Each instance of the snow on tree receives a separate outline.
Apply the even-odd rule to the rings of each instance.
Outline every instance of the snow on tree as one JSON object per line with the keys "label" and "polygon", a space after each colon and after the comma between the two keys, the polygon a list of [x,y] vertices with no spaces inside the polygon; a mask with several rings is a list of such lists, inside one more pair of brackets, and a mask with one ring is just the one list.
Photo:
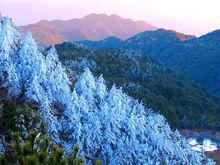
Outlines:
{"label": "snow on tree", "polygon": [[106,93],[106,87],[104,79],[102,75],[98,78],[98,79],[96,83],[95,94],[95,96],[99,97],[96,99],[98,99],[102,100],[106,95],[107,91]]}
{"label": "snow on tree", "polygon": [[66,148],[70,152],[74,144],[80,145],[81,149],[80,154],[86,157],[88,164],[93,164],[95,160],[99,159],[103,161],[103,164],[172,164],[215,164],[212,160],[205,157],[203,153],[197,152],[192,150],[184,138],[180,135],[178,131],[173,132],[168,124],[162,115],[155,113],[151,110],[146,108],[140,103],[132,98],[123,93],[122,89],[114,85],[109,92],[107,89],[102,75],[97,81],[87,67],[82,74],[75,85],[74,91],[70,90],[71,83],[63,66],[59,61],[57,53],[53,45],[46,53],[46,57],[40,52],[35,41],[29,32],[20,42],[19,34],[9,18],[2,18],[0,21],[0,48],[1,75],[5,70],[9,76],[4,80],[1,76],[1,82],[5,81],[6,86],[13,94],[21,90],[21,94],[24,93],[25,100],[32,103],[34,102],[39,108],[40,116],[48,128],[48,132],[55,142]]}
{"label": "snow on tree", "polygon": [[27,99],[27,100],[37,102],[35,103],[39,103],[42,99],[43,95],[44,95],[42,85],[41,87],[38,75],[35,74],[34,73],[26,84],[26,91],[25,95]]}
{"label": "snow on tree", "polygon": [[[187,164],[202,164],[206,161],[213,162],[203,157],[203,155],[192,150],[185,140],[176,132],[172,132],[164,117],[158,114],[153,113],[151,110],[147,109],[141,104],[124,94],[121,89],[117,89],[114,85],[109,93],[106,90],[105,85],[101,83],[104,88],[100,88],[100,84],[101,80],[99,79],[95,84],[97,84],[95,90],[94,89],[94,78],[89,70],[85,68],[85,72],[80,76],[76,85],[76,91],[81,99],[77,99],[81,103],[79,108],[82,115],[81,124],[82,132],[79,141],[82,141],[82,154],[88,159],[90,163],[98,157],[100,159],[106,164],[123,164],[124,161],[128,164],[144,164],[142,163],[151,164],[164,163],[177,164],[185,162]],[[103,100],[94,99],[97,96]],[[97,92],[97,88],[99,88],[99,92]],[[103,93],[107,93],[104,96]],[[90,107],[92,103],[93,107]]]}
{"label": "snow on tree", "polygon": [[31,77],[33,71],[39,74],[40,75],[44,73],[45,72],[44,70],[46,69],[44,65],[44,56],[40,53],[34,40],[30,32],[28,32],[26,36],[21,40],[17,58],[17,69],[20,74],[20,78],[23,84],[24,83]]}
{"label": "snow on tree", "polygon": [[7,64],[5,68],[7,73],[6,80],[3,84],[3,88],[4,87],[8,89],[8,96],[9,98],[13,97],[17,97],[20,93],[21,89],[20,90],[19,78],[15,69],[13,65],[11,65]]}
{"label": "snow on tree", "polygon": [[15,52],[11,51],[11,44],[7,39],[7,37],[6,36],[3,40],[2,44],[0,48],[0,75],[1,79],[0,83],[1,87],[9,89],[8,90],[8,97],[14,97],[18,95],[20,91],[19,79],[12,60],[12,57],[11,57],[14,53]]}
{"label": "snow on tree", "polygon": [[76,84],[76,90],[77,92],[82,94],[90,103],[91,104],[92,104],[94,100],[93,101],[94,97],[94,93],[96,86],[95,80],[90,70],[88,69],[90,68],[85,68],[85,70],[83,74],[81,75]]}
{"label": "snow on tree", "polygon": [[48,128],[47,129],[47,130],[49,134],[58,145],[60,141],[60,138],[58,132],[61,128],[60,128],[61,126],[58,120],[57,119],[55,115],[54,117],[54,112],[52,112],[51,105],[49,100],[46,95],[45,93],[42,98],[42,99],[39,104],[40,114],[43,120],[46,124]]}
{"label": "snow on tree", "polygon": [[56,50],[54,46],[53,46],[48,50],[46,58],[46,65],[47,69],[46,73],[48,80],[48,86],[52,93],[54,99],[61,101],[63,103],[65,103],[68,98],[70,94],[70,86],[71,84],[69,79],[66,73],[64,68],[58,58],[58,56]]}
{"label": "snow on tree", "polygon": [[3,44],[6,40],[7,46],[12,50],[10,51],[16,50],[17,47],[16,42],[17,44],[20,36],[20,35],[17,29],[14,25],[11,19],[7,17],[1,17],[0,22],[0,46],[1,48]]}
{"label": "snow on tree", "polygon": [[[43,117],[47,116],[44,121],[48,126],[50,132],[57,132],[57,127],[52,125],[56,122],[56,118],[51,111],[50,104],[47,99],[46,93],[44,91],[45,86],[42,86],[46,80],[46,68],[44,56],[40,52],[33,38],[32,37],[30,31],[19,43],[20,35],[10,19],[4,17],[0,22],[0,38],[2,39],[0,52],[1,71],[1,75],[5,76],[0,78],[3,82],[2,86],[8,89],[8,94],[11,96],[18,96],[19,92],[24,93],[25,98],[27,101],[34,102],[38,104],[40,108],[40,112]],[[19,89],[21,85],[22,89]]]}

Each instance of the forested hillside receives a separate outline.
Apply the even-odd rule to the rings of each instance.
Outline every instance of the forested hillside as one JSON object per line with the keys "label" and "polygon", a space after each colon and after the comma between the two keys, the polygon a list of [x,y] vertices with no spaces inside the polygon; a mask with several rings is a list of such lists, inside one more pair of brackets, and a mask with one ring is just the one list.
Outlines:
{"label": "forested hillside", "polygon": [[[0,81],[2,106],[1,107],[1,120],[5,123],[12,121],[12,125],[15,124],[16,128],[21,130],[21,135],[25,138],[30,140],[29,146],[34,144],[34,138],[36,134],[28,134],[30,128],[25,128],[31,124],[26,125],[22,122],[28,121],[24,117],[23,112],[31,113],[32,115],[39,116],[39,121],[45,126],[45,133],[51,137],[53,143],[66,149],[66,153],[71,153],[75,144],[80,147],[79,155],[84,157],[87,164],[94,164],[95,160],[100,160],[105,164],[192,164],[215,164],[212,160],[206,157],[203,152],[199,152],[193,151],[184,138],[180,135],[178,131],[172,131],[169,125],[163,116],[154,112],[123,92],[122,89],[113,85],[110,90],[106,88],[105,82],[102,76],[95,78],[87,67],[83,73],[77,78],[75,84],[69,76],[63,66],[59,61],[58,56],[54,47],[45,52],[40,52],[30,32],[22,39],[20,35],[9,18],[5,17],[0,20]],[[5,127],[0,129],[1,141],[0,150],[2,154],[7,156],[8,152],[4,152],[8,147],[3,145],[10,142],[20,154],[28,154],[28,146],[19,147],[19,134],[14,134],[14,140],[6,139],[4,132],[8,132]],[[63,159],[63,152],[56,152],[60,149],[56,149],[54,153],[56,153],[55,158]],[[19,109],[22,113],[15,113],[19,105],[18,99],[24,104],[28,104],[28,106],[21,106]],[[25,160],[14,152],[18,162]],[[14,108],[6,108],[8,103],[14,106]],[[32,129],[40,129],[42,126],[38,125]],[[21,118],[21,123],[16,122],[16,118]],[[12,116],[8,118],[6,117],[8,113]],[[34,152],[33,147],[30,152]],[[17,114],[17,117],[13,113]]]}
{"label": "forested hillside", "polygon": [[219,101],[206,92],[193,82],[169,69],[167,69],[155,61],[147,57],[136,51],[129,51],[114,49],[108,49],[96,51],[92,51],[83,47],[68,43],[64,43],[56,46],[61,61],[72,71],[75,76],[82,72],[84,67],[89,67],[96,76],[103,74],[103,76],[107,82],[107,86],[110,87],[114,82],[118,87],[122,87],[126,93],[143,102],[144,105],[155,110],[156,111],[162,113],[167,119],[170,124],[175,128],[198,128],[218,130],[220,129],[220,125],[219,121],[220,117],[219,113],[220,107]]}
{"label": "forested hillside", "polygon": [[111,39],[108,45],[108,40],[96,42],[89,41],[78,42],[88,47],[97,49],[110,47],[119,48],[132,49],[140,51],[145,55],[157,60],[161,63],[168,67],[172,67],[177,71],[182,74],[184,74],[197,83],[201,86],[205,88],[212,94],[220,98],[220,90],[219,86],[220,82],[220,53],[220,31],[218,30],[205,35],[198,38],[188,37],[180,33],[175,32],[162,29],[158,29],[160,30],[144,32],[134,36],[119,44],[113,44]]}

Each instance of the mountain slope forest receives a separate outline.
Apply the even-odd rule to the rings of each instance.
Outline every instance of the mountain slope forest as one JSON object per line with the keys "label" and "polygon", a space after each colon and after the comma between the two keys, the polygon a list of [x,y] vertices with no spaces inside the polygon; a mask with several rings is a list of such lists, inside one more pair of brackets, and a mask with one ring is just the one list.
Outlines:
{"label": "mountain slope forest", "polygon": [[[139,102],[126,94],[119,88],[114,85],[109,89],[106,88],[105,82],[102,76],[96,78],[87,67],[77,79],[73,79],[59,60],[56,50],[53,46],[47,51],[40,51],[37,46],[30,32],[22,39],[17,29],[9,18],[3,17],[0,21],[0,62],[1,112],[1,122],[6,123],[10,123],[20,130],[23,137],[30,140],[29,146],[35,145],[34,141],[35,133],[28,134],[30,128],[27,128],[28,120],[35,116],[41,121],[36,124],[33,129],[39,130],[45,127],[45,133],[51,137],[52,143],[58,145],[66,150],[66,154],[73,152],[74,145],[80,146],[79,156],[83,156],[87,164],[94,164],[96,160],[100,160],[105,164],[207,164],[215,164],[212,160],[206,157],[203,152],[194,152],[185,139],[180,135],[178,131],[172,131],[165,118],[161,115],[144,106]],[[0,128],[1,142],[0,148],[1,154],[6,155],[14,152],[7,152],[7,144],[11,144],[21,154],[28,154],[28,146],[21,146],[19,140],[19,133],[10,138],[5,138],[5,133],[9,132],[6,127]],[[60,149],[55,149],[56,157],[63,159],[63,151],[57,151]],[[18,161],[23,161],[23,157],[18,157],[15,152],[15,159],[17,156]],[[31,113],[28,118],[25,117],[27,113]],[[35,152],[34,148],[29,152]],[[20,118],[19,123],[15,122]],[[45,155],[40,158],[46,158]],[[19,111],[23,113],[15,113]],[[43,127],[39,124],[42,123]]]}
{"label": "mountain slope forest", "polygon": [[109,47],[120,48],[132,49],[140,51],[145,55],[157,60],[161,63],[168,67],[173,68],[180,73],[186,75],[211,93],[219,98],[220,96],[220,66],[220,41],[220,31],[218,30],[205,35],[198,38],[192,37],[187,37],[183,34],[163,29],[159,29],[159,30],[140,33],[124,41],[118,42],[115,38],[114,40],[117,45],[115,44],[112,39],[98,42],[85,41],[79,42],[87,47],[94,48],[105,48]]}
{"label": "mountain slope forest", "polygon": [[64,43],[56,46],[60,59],[64,65],[72,71],[74,75],[78,75],[82,72],[84,67],[89,67],[96,76],[102,74],[106,81],[108,87],[111,87],[114,83],[119,87],[123,87],[123,90],[128,94],[141,101],[146,106],[164,115],[173,128],[197,128],[219,130],[220,128],[219,122],[220,116],[219,114],[220,104],[219,100],[209,94],[194,83],[186,78],[177,74],[170,69],[167,69],[154,60],[146,57],[139,52],[135,51],[128,51],[120,49],[106,49],[94,51],[88,49],[71,43]]}

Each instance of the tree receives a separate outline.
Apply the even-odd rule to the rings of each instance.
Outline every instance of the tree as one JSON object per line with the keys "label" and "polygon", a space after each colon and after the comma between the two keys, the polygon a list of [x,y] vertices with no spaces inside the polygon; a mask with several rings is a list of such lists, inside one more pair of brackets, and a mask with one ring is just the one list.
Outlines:
{"label": "tree", "polygon": [[21,40],[20,45],[20,49],[19,49],[16,62],[17,62],[17,70],[19,74],[20,72],[20,79],[22,84],[25,84],[31,77],[33,71],[38,75],[45,74],[46,67],[45,66],[44,57],[40,52],[30,32],[28,32],[26,36]]}
{"label": "tree", "polygon": [[94,92],[96,87],[95,80],[90,70],[88,69],[90,68],[85,68],[84,72],[79,78],[76,84],[75,88],[77,92],[77,93],[81,93],[81,95],[82,95],[88,100],[89,106],[91,106],[92,108],[93,104],[92,106],[94,99]]}
{"label": "tree", "polygon": [[20,37],[20,33],[18,32],[17,28],[15,28],[14,24],[13,24],[11,19],[7,17],[1,17],[0,20],[0,49],[4,43],[5,41],[7,44],[8,48],[10,48],[10,51],[16,51],[17,49],[17,44]]}
{"label": "tree", "polygon": [[56,50],[54,46],[53,46],[47,51],[46,62],[46,66],[47,70],[46,73],[48,81],[47,84],[48,87],[47,88],[51,90],[52,94],[54,100],[60,100],[58,101],[62,104],[69,103],[65,102],[67,101],[69,96],[70,96],[70,86],[71,84],[66,72],[58,58],[58,56]]}
{"label": "tree", "polygon": [[99,101],[103,100],[107,93],[106,91],[106,87],[104,79],[102,75],[98,78],[98,79],[96,83],[95,93],[95,97],[96,95],[98,97]]}
{"label": "tree", "polygon": [[0,157],[0,164],[43,164],[48,165],[53,164],[57,165],[61,164],[66,165],[82,165],[86,162],[83,158],[78,156],[79,148],[78,146],[75,146],[73,150],[72,154],[67,155],[65,150],[61,149],[60,147],[56,145],[52,142],[50,137],[41,134],[35,131],[30,131],[28,135],[28,139],[26,140],[21,138],[20,132],[14,132],[12,136],[13,139],[12,144],[6,144],[11,146],[9,148],[13,148],[13,152],[8,152],[7,150],[4,155]]}
{"label": "tree", "polygon": [[19,78],[16,71],[14,67],[14,64],[11,57],[13,52],[13,51],[9,50],[11,49],[9,41],[5,38],[4,38],[1,46],[0,53],[0,77],[1,79],[0,84],[2,88],[8,89],[7,97],[14,97],[18,96],[18,95],[20,91]]}
{"label": "tree", "polygon": [[[0,58],[2,64],[2,75],[6,71],[5,78],[0,77],[2,82],[6,82],[8,90],[17,91],[11,86],[18,76],[21,89],[24,94],[25,101],[38,108],[39,115],[47,129],[47,133],[51,137],[53,142],[62,146],[68,149],[67,154],[73,150],[73,144],[79,145],[82,149],[79,154],[85,156],[89,164],[93,164],[98,156],[105,164],[162,164],[166,163],[173,164],[204,164],[204,162],[212,164],[212,160],[208,159],[201,153],[194,152],[187,143],[185,139],[172,131],[163,116],[153,112],[137,101],[123,93],[121,88],[116,88],[114,84],[110,91],[107,90],[102,76],[96,81],[89,69],[85,69],[84,73],[79,77],[74,90],[70,89],[71,83],[64,68],[58,59],[57,52],[53,46],[48,50],[46,58],[42,55],[30,33],[18,43],[14,44],[16,37],[12,25],[6,21],[6,27],[1,26],[0,31],[5,31],[4,35],[0,34],[4,39],[0,41],[2,55]],[[50,140],[46,138],[46,142],[40,145],[36,144],[36,148],[41,150],[43,146],[43,152],[42,152],[35,154],[35,140],[39,142],[36,138],[36,134],[31,134],[29,141],[21,145],[20,144],[19,134],[16,134],[14,145],[18,158],[16,160],[22,164],[25,161],[31,163],[50,161],[55,164],[61,164],[65,162],[63,155],[64,151],[56,147],[52,149],[48,149],[48,144],[50,144]],[[12,52],[17,44],[19,44],[19,50]],[[74,161],[71,157],[68,161]],[[120,55],[113,54],[120,57]]]}
{"label": "tree", "polygon": [[42,101],[42,98],[44,94],[45,94],[43,89],[41,85],[40,84],[39,78],[38,75],[37,75],[33,73],[30,78],[25,85],[26,85],[25,94],[25,96],[28,101],[38,103]]}
{"label": "tree", "polygon": [[47,130],[49,134],[57,144],[58,143],[60,142],[60,137],[58,133],[58,132],[61,128],[60,124],[57,118],[54,114],[54,111],[52,111],[51,104],[49,100],[46,95],[44,95],[40,103],[39,104],[40,113],[41,117],[43,120],[43,121],[47,127]]}

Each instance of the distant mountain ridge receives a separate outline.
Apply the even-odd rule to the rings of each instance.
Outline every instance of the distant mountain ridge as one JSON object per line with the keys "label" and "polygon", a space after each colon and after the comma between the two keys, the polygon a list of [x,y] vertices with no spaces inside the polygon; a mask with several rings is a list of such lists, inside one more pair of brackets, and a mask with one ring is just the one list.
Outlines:
{"label": "distant mountain ridge", "polygon": [[149,31],[145,31],[131,37],[124,41],[116,37],[109,37],[102,40],[96,41],[87,40],[81,41],[76,41],[73,43],[77,44],[81,44],[88,47],[89,48],[101,49],[106,48],[126,48],[131,49],[129,48],[136,49],[140,49],[141,46],[148,49],[152,49],[152,45],[157,46],[156,49],[160,49],[174,44],[177,42],[181,42],[196,38],[197,37],[193,35],[189,35],[171,30],[161,29],[157,29],[159,30]]}
{"label": "distant mountain ridge", "polygon": [[124,19],[116,15],[111,15],[109,16],[105,14],[91,14],[81,18],[76,18],[69,20],[63,21],[65,20],[58,20],[50,21],[44,20],[40,21],[35,24],[31,24],[26,26],[20,26],[19,29],[22,34],[25,34],[28,30],[32,31],[33,35],[40,44],[49,45],[56,44],[68,41],[92,40],[99,40],[104,39],[111,36],[114,36],[124,40],[134,35],[144,31],[154,30],[159,29],[143,21],[134,21],[131,19]]}
{"label": "distant mountain ridge", "polygon": [[[220,98],[220,90],[219,86],[220,82],[220,45],[220,30],[217,30],[197,38],[180,33],[163,29],[160,29],[155,31],[148,31],[140,33],[130,38],[125,41],[120,42],[115,48],[122,48],[138,50],[147,56],[149,56],[155,59],[166,66],[173,68],[179,72],[184,74],[199,84],[203,87],[207,89],[213,94],[219,98]],[[86,41],[88,42],[83,41],[78,43],[90,48],[98,49],[107,48],[113,47],[113,43],[108,44],[105,39],[105,42],[101,41],[92,42]]]}

